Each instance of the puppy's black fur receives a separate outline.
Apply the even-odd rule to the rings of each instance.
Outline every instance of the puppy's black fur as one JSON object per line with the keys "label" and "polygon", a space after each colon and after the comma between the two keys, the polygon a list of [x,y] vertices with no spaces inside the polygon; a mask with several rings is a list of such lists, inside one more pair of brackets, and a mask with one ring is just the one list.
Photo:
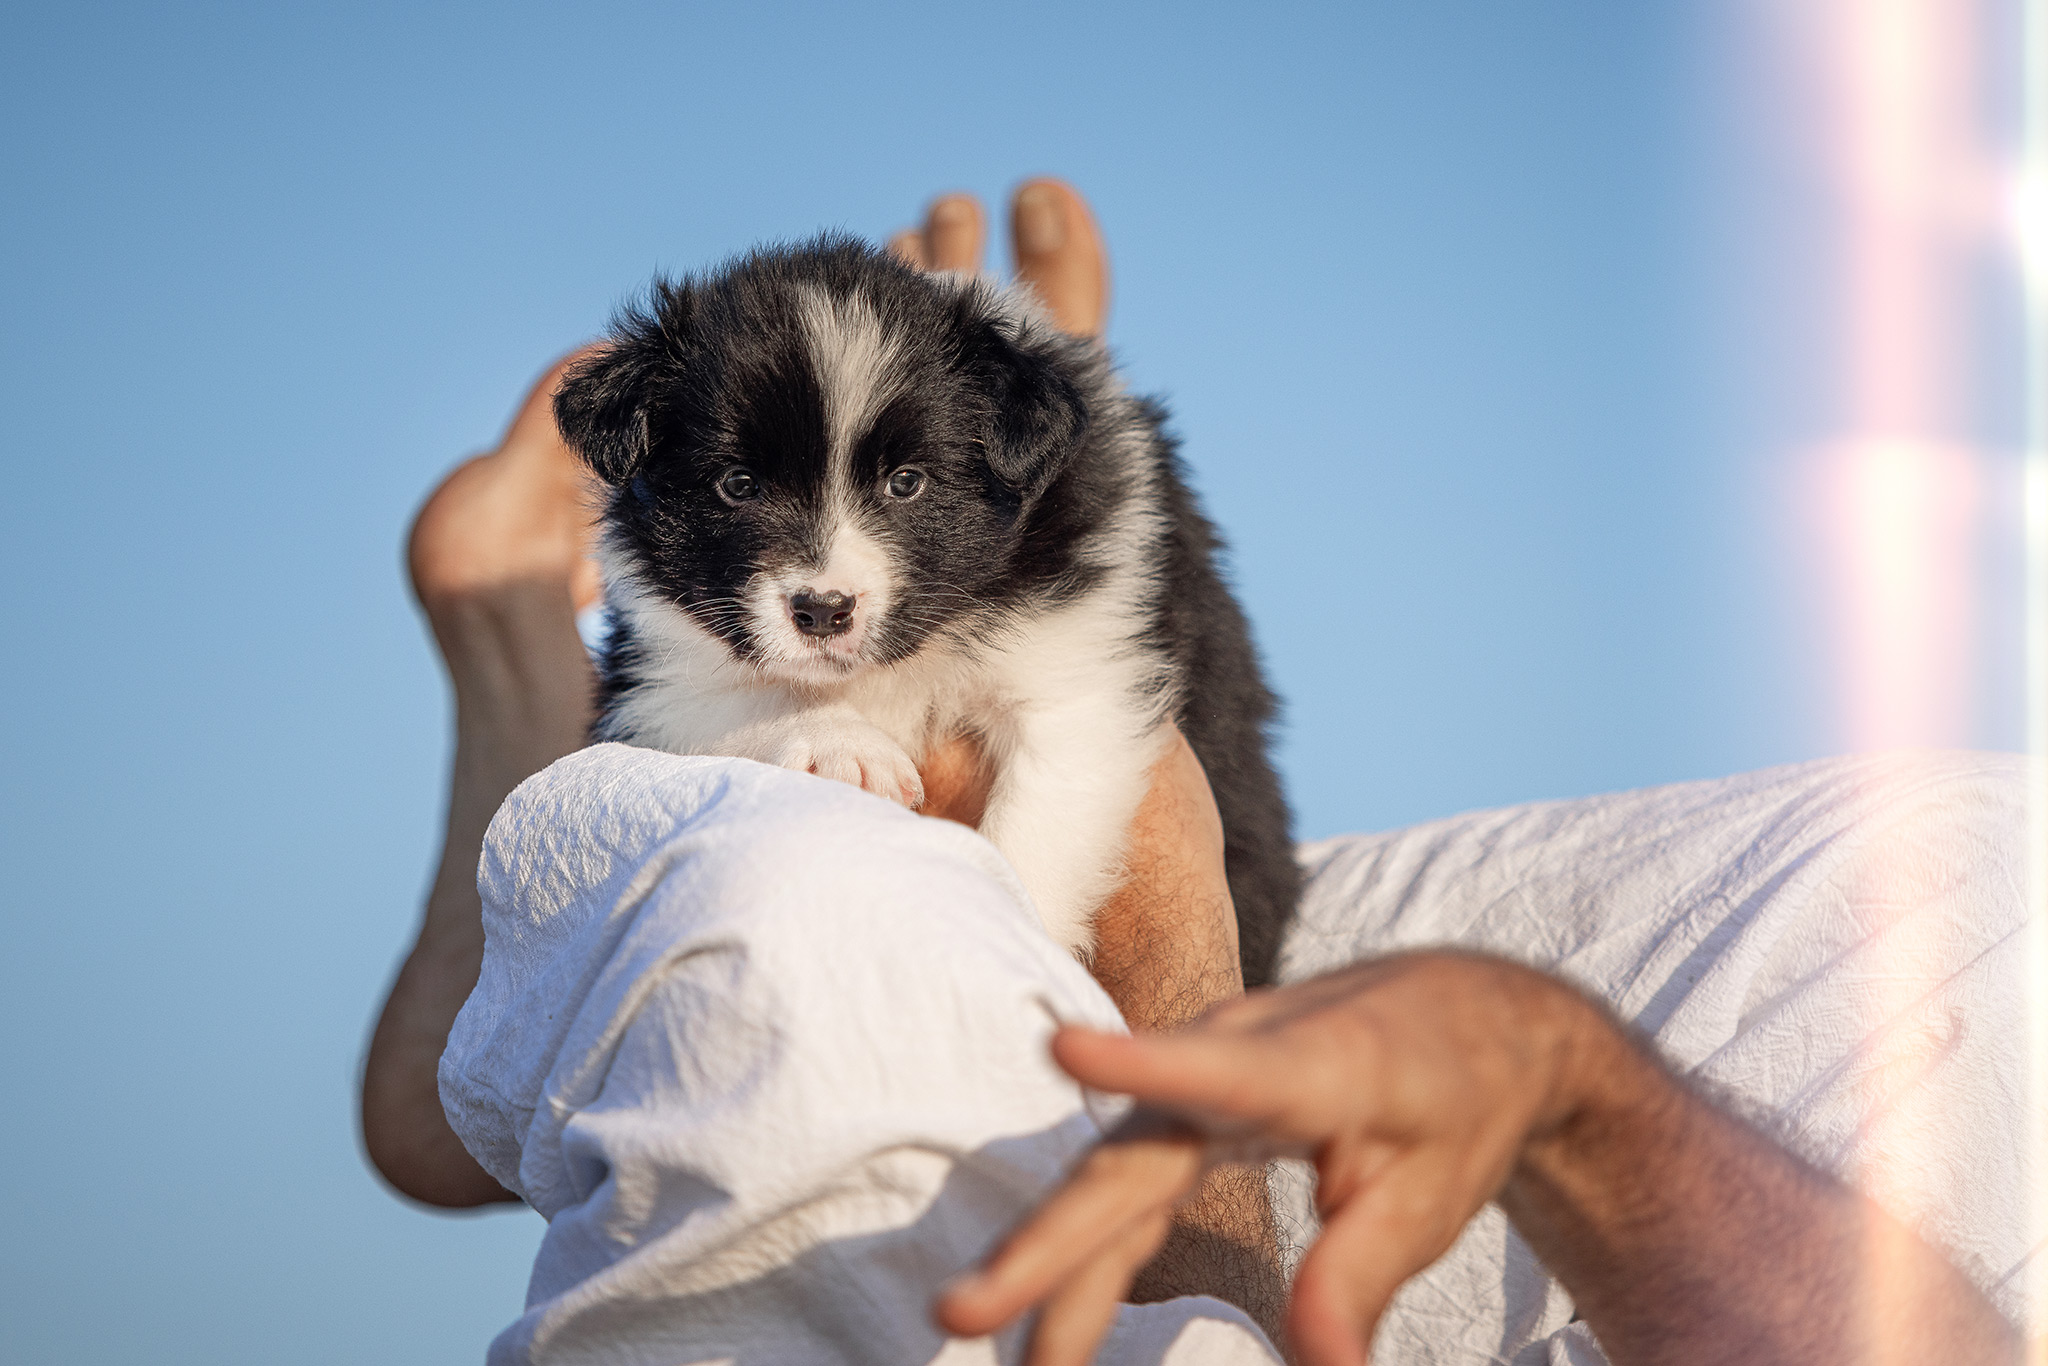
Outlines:
{"label": "puppy's black fur", "polygon": [[[621,313],[607,345],[571,368],[555,399],[559,428],[607,486],[604,552],[614,630],[602,662],[601,735],[686,752],[739,754],[844,777],[899,799],[916,778],[904,768],[945,733],[974,731],[999,769],[986,830],[1017,866],[1055,932],[1085,948],[1085,920],[1115,877],[1119,836],[1093,827],[1128,821],[1163,719],[1175,720],[1205,767],[1221,813],[1246,983],[1267,983],[1299,889],[1286,805],[1267,751],[1274,708],[1243,616],[1218,572],[1219,539],[1191,493],[1162,408],[1124,394],[1100,345],[1058,333],[1020,296],[974,280],[918,272],[851,238],[758,251],[704,277],[656,282],[647,304]],[[1044,833],[1068,816],[1085,848],[1060,867]]]}

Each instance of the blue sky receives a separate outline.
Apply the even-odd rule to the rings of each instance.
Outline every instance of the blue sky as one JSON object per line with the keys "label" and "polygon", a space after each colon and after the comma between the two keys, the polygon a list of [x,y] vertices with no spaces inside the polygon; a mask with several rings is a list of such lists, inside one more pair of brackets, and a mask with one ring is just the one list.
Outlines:
{"label": "blue sky", "polygon": [[[998,198],[1026,174],[1063,174],[1096,203],[1116,260],[1112,339],[1136,385],[1167,397],[1289,712],[1281,753],[1304,835],[1389,826],[1477,806],[1710,776],[1842,749],[1825,602],[1785,510],[1787,454],[1826,436],[1827,210],[1796,141],[1775,136],[1726,5],[1442,0],[1419,5],[665,6],[17,6],[0,57],[0,297],[5,645],[7,952],[0,955],[0,1075],[17,1107],[5,1141],[0,1359],[25,1362],[435,1362],[470,1359],[518,1309],[539,1220],[526,1213],[448,1220],[406,1208],[380,1189],[356,1153],[350,1095],[366,1024],[414,919],[435,846],[449,729],[442,681],[399,570],[410,511],[446,466],[492,443],[524,385],[649,277],[832,225],[881,237],[944,188]],[[1973,711],[1946,740],[1999,748],[2021,743],[2010,594],[2015,543],[1995,498],[1981,537],[1986,592]],[[2017,446],[2008,283],[1991,271],[1974,327],[1987,376],[1965,420],[1999,499]]]}

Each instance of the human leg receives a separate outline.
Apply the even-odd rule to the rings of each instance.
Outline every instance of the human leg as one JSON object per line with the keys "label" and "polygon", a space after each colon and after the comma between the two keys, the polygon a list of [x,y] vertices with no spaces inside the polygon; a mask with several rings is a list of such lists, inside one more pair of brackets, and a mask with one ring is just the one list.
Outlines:
{"label": "human leg", "polygon": [[524,778],[584,744],[593,711],[594,674],[575,628],[575,612],[597,594],[594,570],[587,557],[589,527],[581,465],[558,438],[549,405],[565,359],[534,385],[498,448],[459,467],[430,497],[414,523],[408,557],[412,580],[454,687],[456,740],[442,853],[417,937],[387,996],[365,1058],[360,1117],[366,1150],[375,1166],[398,1191],[431,1205],[464,1207],[514,1199],[471,1162],[442,1115],[433,1080],[450,1024],[475,981],[484,948],[474,870],[485,827],[505,796]]}

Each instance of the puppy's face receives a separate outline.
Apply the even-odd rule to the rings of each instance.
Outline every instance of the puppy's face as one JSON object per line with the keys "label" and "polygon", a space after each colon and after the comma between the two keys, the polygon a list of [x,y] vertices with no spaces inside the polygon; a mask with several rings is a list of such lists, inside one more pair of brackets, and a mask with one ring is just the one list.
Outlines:
{"label": "puppy's face", "polygon": [[909,657],[940,632],[987,629],[1017,604],[1013,570],[1021,522],[1081,437],[1086,414],[1060,360],[1072,343],[1020,321],[1005,300],[981,285],[920,275],[859,245],[842,241],[752,257],[707,280],[657,285],[649,308],[624,315],[607,347],[572,368],[556,399],[563,434],[611,487],[606,545],[643,600],[716,637],[734,657],[789,682],[826,684]]}

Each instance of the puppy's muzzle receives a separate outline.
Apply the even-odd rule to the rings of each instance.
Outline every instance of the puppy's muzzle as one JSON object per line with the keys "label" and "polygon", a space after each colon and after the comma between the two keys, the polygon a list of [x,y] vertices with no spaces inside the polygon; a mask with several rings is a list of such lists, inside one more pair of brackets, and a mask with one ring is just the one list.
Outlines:
{"label": "puppy's muzzle", "polygon": [[790,595],[789,602],[791,616],[798,630],[806,635],[823,638],[843,634],[851,628],[854,619],[855,597],[835,591],[819,592],[807,588]]}

